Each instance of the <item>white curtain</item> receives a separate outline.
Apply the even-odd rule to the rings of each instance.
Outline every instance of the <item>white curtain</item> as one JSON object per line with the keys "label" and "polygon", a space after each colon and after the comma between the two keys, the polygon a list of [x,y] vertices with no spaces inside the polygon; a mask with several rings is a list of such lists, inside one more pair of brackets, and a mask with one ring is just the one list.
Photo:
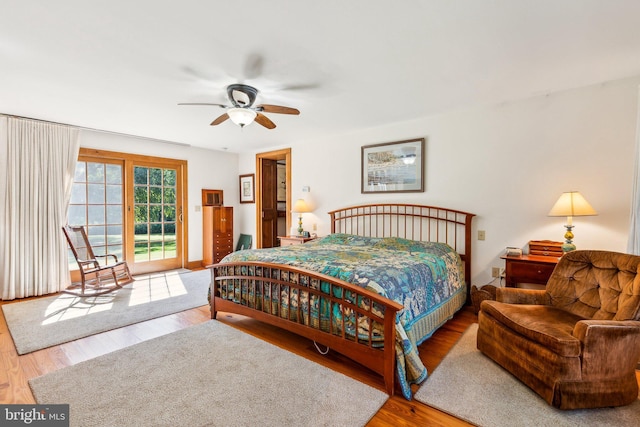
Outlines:
{"label": "white curtain", "polygon": [[71,127],[30,120],[8,117],[0,126],[0,149],[5,151],[0,156],[5,164],[3,175],[2,206],[0,210],[0,294],[3,300],[9,300],[58,292],[69,285],[69,274],[67,256],[67,246],[61,227],[66,223],[68,207],[75,166],[79,150],[78,130]]}
{"label": "white curtain", "polygon": [[639,87],[638,104],[636,130],[636,138],[635,161],[631,208],[630,219],[630,227],[627,253],[640,255],[640,89]]}

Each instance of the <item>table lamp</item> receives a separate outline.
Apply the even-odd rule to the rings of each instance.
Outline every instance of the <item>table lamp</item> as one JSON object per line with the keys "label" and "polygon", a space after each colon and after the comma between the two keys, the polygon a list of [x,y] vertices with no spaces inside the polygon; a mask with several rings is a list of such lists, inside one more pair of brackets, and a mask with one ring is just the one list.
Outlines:
{"label": "table lamp", "polygon": [[572,216],[593,216],[598,214],[578,191],[571,191],[569,192],[563,192],[548,214],[548,216],[567,216],[567,223],[564,228],[568,229],[564,235],[565,242],[562,246],[563,252],[575,251],[576,247],[571,240],[575,237],[572,231],[573,226],[572,221]]}
{"label": "table lamp", "polygon": [[302,214],[305,213],[311,212],[311,210],[307,203],[306,203],[304,199],[298,199],[295,203],[292,209],[293,214],[294,213],[298,213],[299,215],[298,228],[297,230],[299,235],[302,235],[304,230],[303,231],[302,222]]}

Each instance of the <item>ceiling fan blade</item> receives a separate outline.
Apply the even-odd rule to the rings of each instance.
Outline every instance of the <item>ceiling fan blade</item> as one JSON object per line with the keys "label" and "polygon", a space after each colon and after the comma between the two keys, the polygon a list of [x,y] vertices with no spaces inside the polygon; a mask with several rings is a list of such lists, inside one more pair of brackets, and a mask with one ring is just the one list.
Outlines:
{"label": "ceiling fan blade", "polygon": [[213,121],[210,125],[213,126],[220,124],[229,119],[229,115],[226,113],[224,113]]}
{"label": "ceiling fan blade", "polygon": [[215,103],[178,103],[178,105],[200,106],[217,106],[223,108],[229,108],[229,106],[221,104]]}
{"label": "ceiling fan blade", "polygon": [[258,112],[254,121],[265,127],[269,129],[274,129],[276,126],[269,118],[262,114]]}
{"label": "ceiling fan blade", "polygon": [[264,104],[257,107],[256,108],[262,111],[270,113],[289,114],[295,115],[299,115],[300,111],[294,108],[275,105]]}

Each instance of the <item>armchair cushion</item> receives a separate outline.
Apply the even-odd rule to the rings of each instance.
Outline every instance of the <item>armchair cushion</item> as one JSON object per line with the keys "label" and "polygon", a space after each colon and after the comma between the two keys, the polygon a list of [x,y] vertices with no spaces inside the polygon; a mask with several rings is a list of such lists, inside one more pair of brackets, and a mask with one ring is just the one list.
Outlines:
{"label": "armchair cushion", "polygon": [[581,341],[573,335],[574,325],[583,318],[552,306],[534,305],[519,305],[509,304],[493,301],[485,301],[481,306],[483,310],[505,326],[534,342],[562,356],[573,357],[579,356],[581,352]]}

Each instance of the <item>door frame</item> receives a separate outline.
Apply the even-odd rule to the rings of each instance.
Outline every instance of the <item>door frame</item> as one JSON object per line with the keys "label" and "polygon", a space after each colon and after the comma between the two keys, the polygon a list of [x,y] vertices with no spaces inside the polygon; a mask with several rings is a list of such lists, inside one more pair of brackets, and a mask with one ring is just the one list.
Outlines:
{"label": "door frame", "polygon": [[279,160],[285,160],[285,177],[286,193],[286,230],[290,230],[291,224],[291,217],[290,213],[291,209],[291,148],[287,148],[268,152],[256,154],[256,248],[262,248],[262,192],[262,159]]}

